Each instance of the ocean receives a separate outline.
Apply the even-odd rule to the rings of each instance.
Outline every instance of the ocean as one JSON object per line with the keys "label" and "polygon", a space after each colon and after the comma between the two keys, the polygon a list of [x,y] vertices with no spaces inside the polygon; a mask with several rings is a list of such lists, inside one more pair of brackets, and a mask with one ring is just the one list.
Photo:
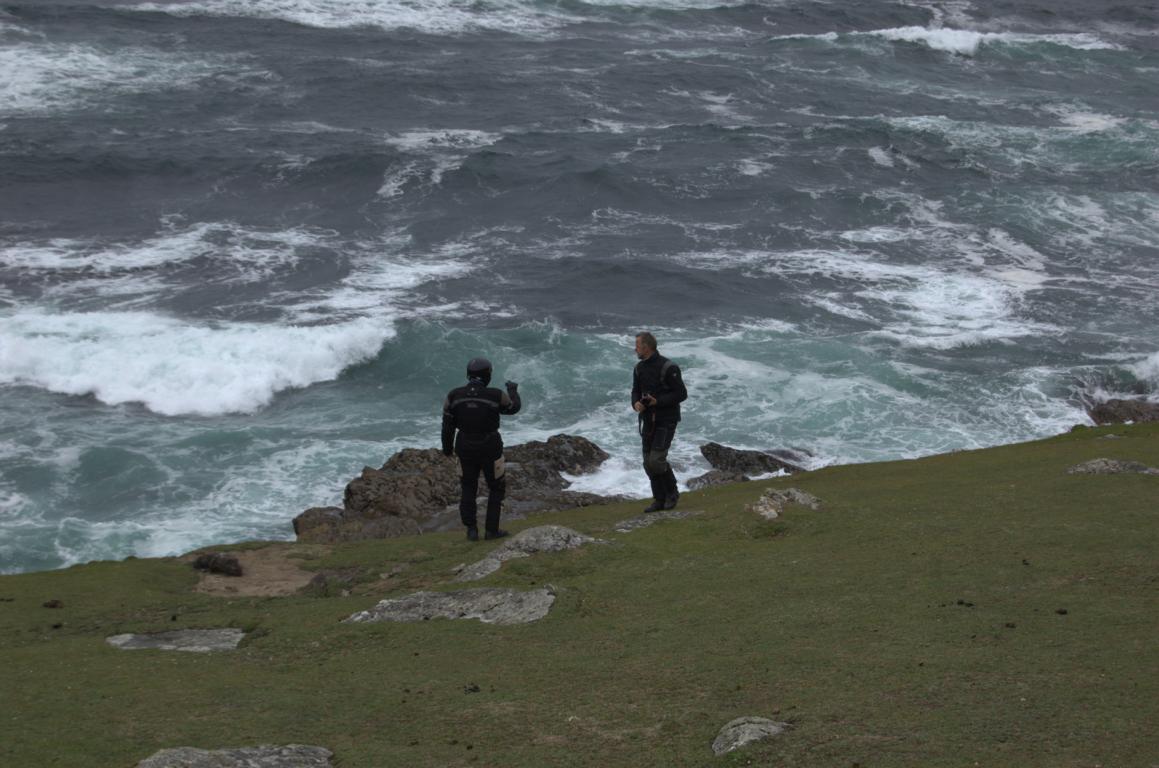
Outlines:
{"label": "ocean", "polygon": [[588,436],[612,455],[601,472],[576,479],[577,490],[647,495],[629,390],[635,332],[649,329],[683,370],[690,396],[671,456],[682,483],[707,470],[700,444],[807,450],[812,466],[899,459],[1045,437],[1088,422],[1083,403],[1112,396],[1159,397],[1159,8],[1152,2],[1087,3],[1076,0],[422,0],[12,0],[0,3],[0,573],[52,569],[97,559],[171,555],[218,542],[292,538],[291,518],[310,506],[340,504],[345,482],[402,448],[438,445],[441,401],[477,354],[495,362],[497,380],[518,380],[525,409],[503,424],[508,445],[563,432]]}

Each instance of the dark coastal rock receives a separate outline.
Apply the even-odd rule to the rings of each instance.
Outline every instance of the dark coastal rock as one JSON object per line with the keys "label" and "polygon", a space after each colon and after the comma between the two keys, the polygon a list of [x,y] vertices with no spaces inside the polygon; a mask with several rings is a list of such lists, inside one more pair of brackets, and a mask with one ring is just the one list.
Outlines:
{"label": "dark coastal rock", "polygon": [[780,735],[788,729],[789,724],[758,717],[740,717],[731,721],[724,726],[712,743],[712,751],[718,756],[722,755],[754,742]]}
{"label": "dark coastal rock", "polygon": [[[457,458],[444,456],[438,449],[409,449],[397,452],[379,469],[367,467],[346,486],[342,507],[319,507],[306,510],[293,520],[299,542],[324,543],[391,537],[458,528],[459,524],[460,471]],[[596,470],[608,455],[592,442],[578,436],[556,435],[545,441],[534,441],[505,448],[507,487],[504,516],[509,520],[543,512],[604,503],[622,498],[566,491],[569,483],[560,473],[579,474]],[[478,495],[485,498],[487,489],[481,478]]]}
{"label": "dark coastal rock", "polygon": [[750,481],[749,477],[739,472],[714,469],[708,472],[703,474],[688,481],[687,485],[689,490],[697,490],[712,486]]}
{"label": "dark coastal rock", "polygon": [[137,768],[332,768],[331,752],[321,747],[300,745],[267,746],[209,751],[190,747],[180,747],[162,750],[137,764]]}
{"label": "dark coastal rock", "polygon": [[244,631],[236,628],[202,630],[192,629],[146,634],[126,634],[111,636],[105,639],[109,644],[124,650],[135,650],[148,649],[192,652],[233,651],[244,637]]}
{"label": "dark coastal rock", "polygon": [[528,623],[545,617],[555,599],[554,591],[546,588],[529,591],[495,588],[484,588],[447,592],[419,592],[399,598],[383,600],[369,610],[356,613],[345,619],[343,623],[360,623],[390,621],[399,622],[418,622],[437,618],[460,619],[477,619],[485,623],[506,624]]}
{"label": "dark coastal rock", "polygon": [[802,464],[806,457],[797,452],[785,450],[771,451],[760,451],[736,449],[712,442],[701,446],[700,450],[705,459],[717,470],[749,476],[765,474],[783,471],[793,473],[805,471]]}
{"label": "dark coastal rock", "polygon": [[235,577],[243,576],[243,569],[236,556],[218,552],[209,552],[198,555],[192,564],[193,569]]}
{"label": "dark coastal rock", "polygon": [[1146,422],[1159,421],[1159,403],[1151,402],[1146,400],[1126,399],[1112,399],[1092,406],[1088,410],[1088,414],[1098,424],[1106,424],[1130,422]]}

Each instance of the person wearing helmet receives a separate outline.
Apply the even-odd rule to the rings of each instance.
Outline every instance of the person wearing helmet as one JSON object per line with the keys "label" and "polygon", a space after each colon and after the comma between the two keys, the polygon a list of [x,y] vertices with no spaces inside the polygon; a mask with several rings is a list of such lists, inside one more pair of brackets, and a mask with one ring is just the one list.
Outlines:
{"label": "person wearing helmet", "polygon": [[631,399],[633,410],[638,414],[638,426],[642,441],[643,464],[651,485],[653,501],[644,511],[649,513],[674,508],[679,498],[676,478],[667,458],[680,416],[680,405],[688,396],[679,367],[675,363],[659,354],[655,337],[649,331],[636,334],[635,349],[639,361],[634,368]]}
{"label": "person wearing helmet", "polygon": [[468,383],[451,391],[444,402],[442,428],[442,450],[445,456],[458,455],[461,468],[461,490],[460,513],[470,541],[478,541],[476,493],[481,472],[489,489],[485,523],[485,540],[505,537],[508,533],[498,527],[506,486],[502,439],[499,432],[500,416],[516,414],[522,408],[516,382],[506,381],[505,391],[489,386],[493,367],[487,359],[480,357],[471,360],[467,367]]}

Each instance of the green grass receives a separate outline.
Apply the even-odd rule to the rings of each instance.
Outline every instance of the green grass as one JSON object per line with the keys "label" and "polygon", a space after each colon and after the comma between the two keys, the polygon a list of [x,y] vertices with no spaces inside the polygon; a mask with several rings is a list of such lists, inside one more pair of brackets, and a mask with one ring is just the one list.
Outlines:
{"label": "green grass", "polygon": [[[399,572],[393,578],[358,582],[348,597],[221,598],[192,592],[197,574],[177,560],[132,560],[0,578],[0,766],[130,766],[163,747],[306,743],[328,747],[341,768],[405,766],[1013,766],[1156,766],[1159,756],[1159,476],[1066,476],[1066,467],[1100,455],[1159,465],[1159,424],[1081,430],[1045,441],[903,462],[837,467],[791,478],[686,493],[680,506],[705,513],[626,534],[612,533],[614,523],[639,513],[639,503],[580,509],[514,523],[515,530],[552,521],[598,536],[612,544],[511,562],[477,585],[453,584],[451,567],[480,558],[492,544],[469,544],[457,533],[302,550],[304,568]],[[555,586],[558,599],[547,619],[504,628],[467,620],[347,626],[340,619],[381,599],[423,588]],[[237,652],[206,655],[113,649],[103,638],[116,633],[235,626],[251,632]],[[792,722],[787,735],[720,758],[708,748],[722,724],[743,714]],[[821,511],[789,506],[778,521],[767,522],[743,510],[769,486],[801,488],[823,499]]]}

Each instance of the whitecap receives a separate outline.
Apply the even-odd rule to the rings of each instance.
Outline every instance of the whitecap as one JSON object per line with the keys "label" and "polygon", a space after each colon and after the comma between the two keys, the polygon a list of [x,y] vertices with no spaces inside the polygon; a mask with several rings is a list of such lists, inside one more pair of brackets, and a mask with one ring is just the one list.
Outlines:
{"label": "whitecap", "polygon": [[896,28],[850,33],[855,36],[873,36],[892,41],[920,43],[932,49],[968,56],[974,56],[982,45],[1025,45],[1046,44],[1063,46],[1081,50],[1119,50],[1119,46],[1104,41],[1089,33],[1067,34],[1035,34],[1004,32],[979,32],[969,30],[910,26]]}

